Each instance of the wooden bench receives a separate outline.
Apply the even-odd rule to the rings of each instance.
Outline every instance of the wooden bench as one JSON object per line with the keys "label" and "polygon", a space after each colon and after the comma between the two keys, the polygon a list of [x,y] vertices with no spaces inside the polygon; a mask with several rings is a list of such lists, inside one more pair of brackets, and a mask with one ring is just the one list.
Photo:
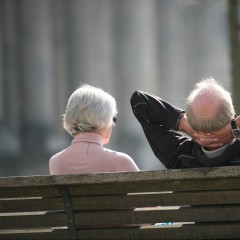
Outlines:
{"label": "wooden bench", "polygon": [[238,167],[230,167],[152,171],[142,171],[138,172],[86,174],[80,175],[12,177],[0,178],[0,239],[42,239],[54,239],[58,240],[65,239],[108,240],[152,239],[163,240],[212,239],[240,239],[240,166]]}

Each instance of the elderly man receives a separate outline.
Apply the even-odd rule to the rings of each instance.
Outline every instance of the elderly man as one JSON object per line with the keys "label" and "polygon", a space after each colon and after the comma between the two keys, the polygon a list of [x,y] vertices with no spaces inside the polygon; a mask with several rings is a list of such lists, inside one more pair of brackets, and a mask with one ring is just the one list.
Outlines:
{"label": "elderly man", "polygon": [[194,89],[187,98],[185,111],[174,106],[154,95],[141,91],[135,91],[132,96],[131,101],[132,110],[135,116],[141,125],[148,141],[156,157],[163,163],[166,168],[192,168],[222,166],[240,165],[240,129],[237,127],[240,126],[240,117],[235,118],[235,113],[231,97],[229,92],[217,83],[213,78],[209,78],[197,83]]}

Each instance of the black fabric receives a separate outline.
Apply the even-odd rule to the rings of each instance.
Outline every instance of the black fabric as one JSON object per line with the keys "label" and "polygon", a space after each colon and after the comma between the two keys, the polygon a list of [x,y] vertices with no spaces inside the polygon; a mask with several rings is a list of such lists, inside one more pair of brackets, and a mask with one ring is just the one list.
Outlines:
{"label": "black fabric", "polygon": [[240,141],[236,140],[231,143],[220,156],[209,159],[203,153],[200,145],[198,144],[190,138],[177,131],[176,127],[178,118],[184,111],[172,105],[158,97],[152,94],[141,91],[135,91],[130,100],[133,112],[135,116],[141,125],[145,135],[156,157],[168,168],[188,168],[209,167],[235,165],[240,165]]}

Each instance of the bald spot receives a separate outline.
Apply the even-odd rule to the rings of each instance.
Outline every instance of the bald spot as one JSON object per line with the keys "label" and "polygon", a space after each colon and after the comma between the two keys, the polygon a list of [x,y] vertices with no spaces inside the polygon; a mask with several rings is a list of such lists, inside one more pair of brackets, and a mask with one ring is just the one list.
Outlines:
{"label": "bald spot", "polygon": [[208,92],[201,92],[197,94],[193,100],[191,106],[193,114],[199,118],[204,119],[211,119],[215,117],[220,105],[220,101],[218,97],[215,95]]}

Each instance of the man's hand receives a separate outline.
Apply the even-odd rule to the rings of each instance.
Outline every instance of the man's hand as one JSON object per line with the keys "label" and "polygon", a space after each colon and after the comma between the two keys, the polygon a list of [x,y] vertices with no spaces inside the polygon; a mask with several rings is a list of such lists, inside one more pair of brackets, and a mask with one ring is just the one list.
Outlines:
{"label": "man's hand", "polygon": [[[195,137],[197,143],[203,146],[211,148],[219,147],[219,146],[232,142],[233,138],[232,134],[232,130],[231,123],[229,123],[223,128],[217,131],[208,133],[194,133],[194,137]],[[236,117],[236,121],[239,128],[240,126],[240,116]]]}
{"label": "man's hand", "polygon": [[233,140],[231,124],[229,123],[227,126],[219,130],[214,132],[204,133],[195,132],[194,135],[194,137],[197,143],[207,148],[213,149],[216,148],[220,147],[225,144],[229,143]]}
{"label": "man's hand", "polygon": [[[226,126],[218,131],[206,133],[197,132],[192,129],[187,119],[185,114],[184,113],[180,120],[179,126],[179,130],[187,134],[191,137],[200,145],[206,148],[213,149],[220,147],[225,144],[229,143],[233,140],[231,124],[230,123]],[[240,117],[239,115],[236,119],[238,126],[240,125]]]}

